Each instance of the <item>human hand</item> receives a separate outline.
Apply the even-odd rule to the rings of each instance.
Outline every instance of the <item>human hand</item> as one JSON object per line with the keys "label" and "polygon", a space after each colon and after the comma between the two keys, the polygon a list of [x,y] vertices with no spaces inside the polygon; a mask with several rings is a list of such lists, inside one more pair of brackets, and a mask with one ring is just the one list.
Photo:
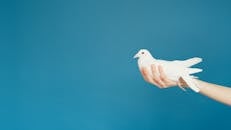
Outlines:
{"label": "human hand", "polygon": [[162,66],[155,67],[157,66],[153,64],[154,65],[151,65],[152,74],[149,73],[147,68],[141,68],[140,71],[145,81],[150,83],[160,88],[167,88],[175,86],[177,86],[177,85],[183,89],[182,87],[187,85],[181,77],[178,82],[172,80],[168,78],[164,72],[163,68],[162,67]]}

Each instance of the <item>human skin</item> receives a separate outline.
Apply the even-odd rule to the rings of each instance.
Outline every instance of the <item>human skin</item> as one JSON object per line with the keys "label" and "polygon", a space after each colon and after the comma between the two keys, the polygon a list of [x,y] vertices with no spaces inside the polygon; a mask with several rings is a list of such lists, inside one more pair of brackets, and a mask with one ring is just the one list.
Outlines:
{"label": "human skin", "polygon": [[[160,88],[167,88],[171,87],[178,86],[185,88],[188,88],[188,86],[181,77],[178,82],[171,80],[167,77],[162,67],[160,66],[155,66],[154,64],[151,66],[152,74],[149,73],[147,68],[140,68],[140,71],[145,81],[150,83]],[[212,99],[225,104],[231,106],[231,88],[206,82],[201,80],[195,79],[194,79],[198,86],[200,90],[199,94],[200,93]]]}

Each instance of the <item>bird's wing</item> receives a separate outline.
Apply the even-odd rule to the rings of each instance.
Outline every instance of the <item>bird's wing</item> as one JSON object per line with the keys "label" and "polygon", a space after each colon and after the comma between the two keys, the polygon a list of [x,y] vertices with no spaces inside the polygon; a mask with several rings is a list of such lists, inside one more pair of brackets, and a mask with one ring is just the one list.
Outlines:
{"label": "bird's wing", "polygon": [[192,90],[196,92],[199,92],[200,90],[197,86],[197,85],[190,76],[181,76],[181,77]]}
{"label": "bird's wing", "polygon": [[202,62],[202,58],[197,57],[193,57],[195,58],[191,58],[186,60],[181,61],[179,60],[175,60],[171,63],[176,64],[177,64],[181,66],[188,67],[190,67],[201,62]]}

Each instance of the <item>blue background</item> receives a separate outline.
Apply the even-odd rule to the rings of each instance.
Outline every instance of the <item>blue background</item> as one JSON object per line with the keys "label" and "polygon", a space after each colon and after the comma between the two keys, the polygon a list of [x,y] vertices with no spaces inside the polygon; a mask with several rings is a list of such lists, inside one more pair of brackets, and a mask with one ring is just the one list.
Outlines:
{"label": "blue background", "polygon": [[190,91],[184,92],[177,88],[161,89],[144,82],[138,70],[136,60],[132,59],[133,55],[141,48],[148,48],[156,58],[171,60],[178,59],[185,59],[196,56],[202,57],[204,62],[196,66],[204,69],[203,73],[197,74],[202,80],[227,86],[231,86],[230,72],[231,40],[231,2],[220,0],[177,1],[167,0],[154,1],[150,0],[118,0],[112,1],[104,0],[62,0],[41,0],[37,1],[25,0],[18,1],[8,0],[1,0],[0,5],[0,111],[0,129],[5,130],[104,130],[170,130],[184,129],[193,130],[197,129],[224,130],[231,130],[231,108],[214,101],[204,96]]}

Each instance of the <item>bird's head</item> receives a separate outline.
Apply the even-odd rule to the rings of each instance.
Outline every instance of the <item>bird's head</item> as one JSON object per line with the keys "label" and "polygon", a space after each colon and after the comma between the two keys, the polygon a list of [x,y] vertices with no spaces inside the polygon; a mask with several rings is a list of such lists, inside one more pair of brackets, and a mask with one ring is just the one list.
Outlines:
{"label": "bird's head", "polygon": [[138,52],[133,58],[141,58],[148,57],[152,57],[151,53],[146,49],[140,49]]}

